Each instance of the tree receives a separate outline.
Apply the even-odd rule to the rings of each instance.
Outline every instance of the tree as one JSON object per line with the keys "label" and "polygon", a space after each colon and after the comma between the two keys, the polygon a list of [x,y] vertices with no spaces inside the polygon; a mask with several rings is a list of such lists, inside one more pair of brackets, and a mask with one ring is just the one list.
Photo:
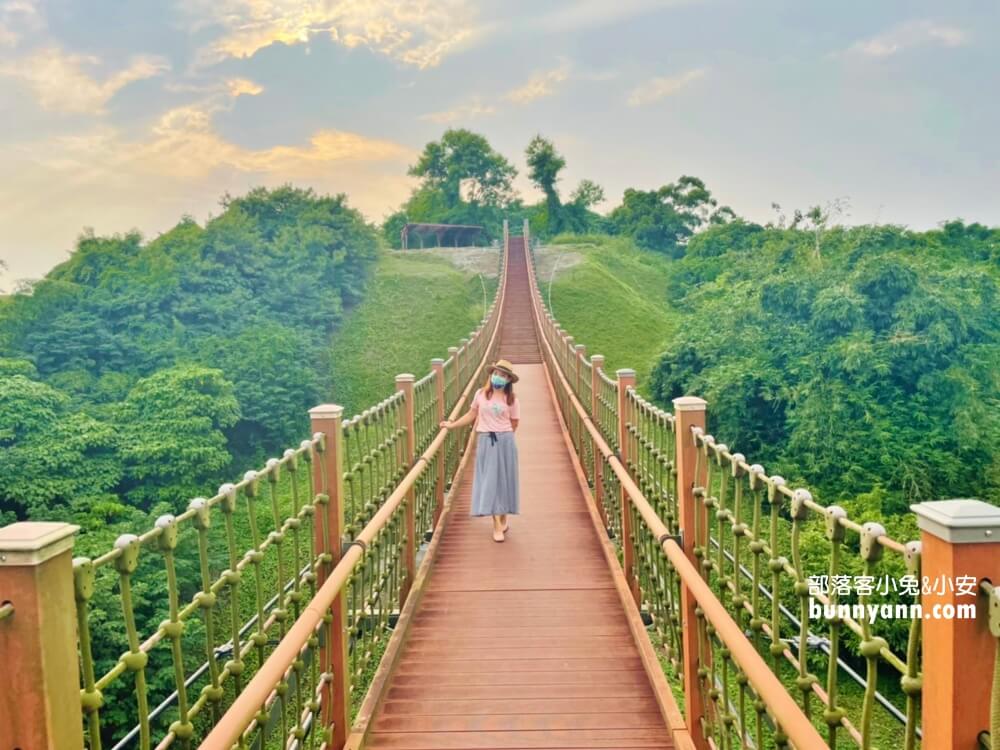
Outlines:
{"label": "tree", "polygon": [[448,129],[439,141],[431,142],[426,145],[416,164],[409,169],[409,175],[423,179],[423,187],[439,191],[447,208],[455,208],[463,202],[462,190],[465,186],[467,193],[467,202],[477,205],[503,207],[513,200],[512,180],[516,175],[516,170],[502,155],[492,149],[485,137],[465,129]]}
{"label": "tree", "polygon": [[121,450],[125,473],[125,490],[132,503],[147,508],[157,502],[168,502],[179,508],[184,500],[205,492],[231,462],[224,430],[235,425],[239,417],[239,406],[231,384],[220,371],[193,365],[177,365],[139,381],[119,408],[116,421],[121,440]]}
{"label": "tree", "polygon": [[592,210],[593,206],[604,200],[604,191],[599,185],[588,179],[583,179],[572,193],[570,202],[562,206],[563,216],[563,230],[581,234],[601,229],[603,218]]}
{"label": "tree", "polygon": [[642,191],[629,188],[625,192],[622,204],[614,209],[609,217],[615,233],[631,236],[644,248],[664,252],[673,257],[682,257],[687,240],[703,225],[725,223],[736,216],[729,207],[718,208],[717,203],[701,179],[683,175],[676,183],[671,183],[653,191]]}
{"label": "tree", "polygon": [[20,374],[0,378],[0,526],[20,519],[52,520],[72,520],[76,512],[100,514],[120,507],[113,493],[121,477],[116,435],[111,426],[85,414],[71,411],[69,397],[47,385]]}
{"label": "tree", "polygon": [[560,172],[566,165],[565,159],[557,152],[552,142],[545,139],[540,135],[536,135],[529,143],[526,149],[526,158],[529,169],[529,178],[544,193],[547,213],[547,229],[550,234],[557,234],[562,228],[562,205],[556,187]]}

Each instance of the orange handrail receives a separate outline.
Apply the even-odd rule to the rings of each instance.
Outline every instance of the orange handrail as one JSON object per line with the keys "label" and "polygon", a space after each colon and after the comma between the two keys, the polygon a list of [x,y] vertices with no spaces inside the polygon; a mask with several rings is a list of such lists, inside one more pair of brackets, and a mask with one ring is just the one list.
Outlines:
{"label": "orange handrail", "polygon": [[[273,651],[199,746],[199,750],[229,750],[247,729],[292,665],[348,581],[355,567],[361,560],[365,550],[391,518],[445,441],[449,430],[441,428],[425,451],[415,460],[412,467],[344,553],[328,577]],[[496,322],[483,356],[449,416],[455,419],[473,388],[477,387],[478,377],[493,350],[501,329],[505,293],[508,250],[505,244],[501,284],[496,304]]]}
{"label": "orange handrail", "polygon": [[532,301],[539,338],[549,354],[546,365],[558,379],[566,392],[570,403],[589,433],[596,447],[611,467],[630,500],[653,535],[662,541],[660,546],[683,584],[691,593],[707,620],[715,629],[718,636],[763,702],[771,711],[794,746],[800,750],[829,747],[820,734],[760,655],[673,538],[665,538],[670,532],[610,447],[574,393],[558,362],[540,323],[540,299],[535,281],[533,265],[529,259],[529,275],[533,292]]}

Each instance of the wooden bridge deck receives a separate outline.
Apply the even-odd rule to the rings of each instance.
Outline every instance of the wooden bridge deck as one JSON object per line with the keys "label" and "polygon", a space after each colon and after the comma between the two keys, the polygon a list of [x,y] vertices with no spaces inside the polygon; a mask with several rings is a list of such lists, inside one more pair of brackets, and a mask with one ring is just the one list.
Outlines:
{"label": "wooden bridge deck", "polygon": [[521,515],[512,518],[505,543],[492,541],[490,519],[468,516],[473,472],[467,471],[453,492],[451,513],[399,661],[372,724],[366,747],[376,750],[523,748],[669,748],[673,746],[622,608],[622,602],[567,448],[531,328],[523,256],[513,240],[500,354],[518,363],[522,421],[517,436],[521,475]]}

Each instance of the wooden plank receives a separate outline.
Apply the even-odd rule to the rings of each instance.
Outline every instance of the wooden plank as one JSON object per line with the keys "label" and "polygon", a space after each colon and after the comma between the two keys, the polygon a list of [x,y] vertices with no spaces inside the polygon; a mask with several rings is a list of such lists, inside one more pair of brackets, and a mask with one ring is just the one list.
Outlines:
{"label": "wooden plank", "polygon": [[657,706],[651,695],[647,694],[639,697],[608,696],[597,699],[577,696],[572,697],[510,698],[489,697],[484,699],[461,698],[455,699],[389,699],[384,704],[382,716],[447,716],[462,715],[475,716],[497,714],[521,716],[535,714],[569,715],[582,714],[592,715],[607,714],[639,714],[656,713]]}
{"label": "wooden plank", "polygon": [[618,729],[595,730],[591,729],[580,729],[541,731],[447,732],[381,732],[373,733],[371,742],[366,746],[372,750],[513,750],[521,748],[557,748],[564,750],[571,748],[648,748],[667,749],[673,747],[664,737],[664,730],[651,728],[637,728],[628,730]]}
{"label": "wooden plank", "polygon": [[552,731],[590,729],[624,730],[642,728],[657,729],[665,734],[661,716],[654,706],[652,710],[645,712],[578,713],[561,706],[556,713],[543,713],[535,714],[490,712],[487,705],[483,714],[466,713],[458,715],[394,715],[384,710],[374,724],[374,732],[405,732],[410,733],[435,732]]}

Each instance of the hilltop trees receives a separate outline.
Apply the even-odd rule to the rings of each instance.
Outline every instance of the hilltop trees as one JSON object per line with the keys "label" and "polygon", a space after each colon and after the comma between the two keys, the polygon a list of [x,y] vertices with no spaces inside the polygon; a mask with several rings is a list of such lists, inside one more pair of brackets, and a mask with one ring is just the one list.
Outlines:
{"label": "hilltop trees", "polygon": [[643,191],[629,188],[625,191],[622,204],[614,209],[608,218],[615,233],[632,237],[641,247],[666,253],[672,257],[682,257],[688,239],[700,228],[709,224],[721,224],[732,220],[736,216],[729,207],[718,207],[718,203],[701,179],[685,175],[676,182],[651,191]]}
{"label": "hilltop trees", "polygon": [[553,236],[562,232],[584,233],[594,230],[599,223],[599,217],[591,211],[592,207],[604,200],[604,190],[591,180],[583,179],[573,193],[569,203],[563,205],[556,185],[560,173],[566,165],[565,159],[558,153],[553,143],[537,134],[526,148],[526,158],[529,168],[529,175],[534,184],[541,190],[544,196],[544,202],[534,210],[531,222],[534,230],[540,236]]}
{"label": "hilltop trees", "polygon": [[565,159],[557,152],[553,144],[537,134],[526,147],[526,158],[529,169],[529,176],[533,182],[543,193],[546,222],[544,228],[549,234],[556,234],[561,230],[562,218],[562,205],[556,187],[560,172],[566,165]]}
{"label": "hilltop trees", "polygon": [[383,225],[384,238],[391,244],[398,244],[400,228],[407,222],[482,224],[493,237],[499,235],[504,210],[516,203],[512,183],[517,171],[506,158],[494,150],[485,137],[465,129],[448,129],[440,140],[428,143],[415,164],[409,168],[409,175],[420,178],[421,182],[401,209],[387,218]]}
{"label": "hilltop trees", "polygon": [[499,237],[502,220],[506,217],[518,221],[522,211],[528,215],[535,236],[549,237],[562,232],[590,232],[603,226],[603,220],[592,208],[605,199],[603,189],[591,180],[582,179],[567,203],[562,203],[557,184],[567,162],[550,141],[537,134],[529,143],[525,153],[529,177],[545,196],[537,206],[523,207],[512,186],[516,171],[506,158],[494,150],[483,136],[464,129],[450,129],[440,139],[427,144],[409,174],[422,180],[403,206],[384,220],[382,230],[385,241],[394,246],[398,244],[401,230],[407,222],[482,224],[493,238]]}

